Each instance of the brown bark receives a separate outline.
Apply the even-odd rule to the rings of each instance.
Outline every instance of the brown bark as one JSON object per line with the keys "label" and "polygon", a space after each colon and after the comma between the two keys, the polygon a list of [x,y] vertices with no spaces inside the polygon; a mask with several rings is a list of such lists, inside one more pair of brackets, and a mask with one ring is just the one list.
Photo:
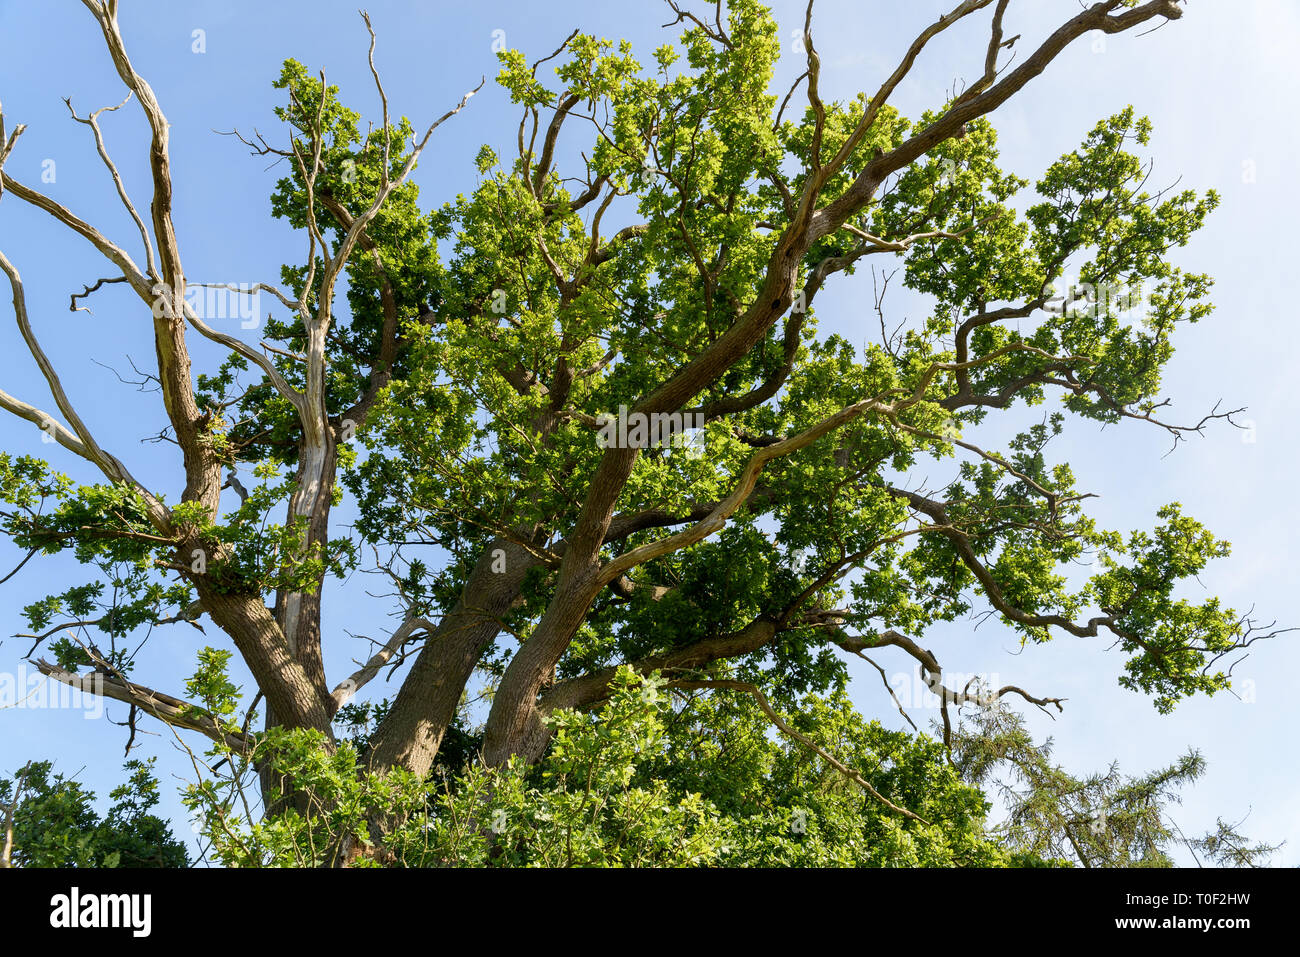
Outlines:
{"label": "brown bark", "polygon": [[[400,766],[422,776],[429,771],[448,727],[453,721],[463,693],[483,652],[501,630],[502,619],[520,598],[524,575],[541,560],[521,545],[498,538],[487,547],[470,574],[459,600],[427,639],[395,699],[389,714],[373,736],[366,759],[373,768]],[[494,562],[504,557],[504,571],[493,571]]]}

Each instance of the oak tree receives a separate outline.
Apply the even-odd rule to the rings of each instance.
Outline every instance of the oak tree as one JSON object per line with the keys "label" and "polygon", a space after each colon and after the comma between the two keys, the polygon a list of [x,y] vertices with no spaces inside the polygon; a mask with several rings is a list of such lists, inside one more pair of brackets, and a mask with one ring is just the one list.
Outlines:
{"label": "oak tree", "polygon": [[[1130,107],[1080,130],[1081,143],[1029,182],[1001,169],[991,115],[1083,36],[1142,32],[1184,15],[1177,0],[1100,0],[1064,21],[1032,50],[1014,49],[1011,0],[965,0],[919,32],[892,72],[846,102],[823,99],[813,4],[802,27],[801,75],[788,91],[771,86],[781,47],[774,18],[754,0],[737,0],[697,13],[674,4],[670,39],[649,57],[576,30],[548,57],[504,50],[497,82],[518,108],[521,122],[479,153],[477,187],[425,206],[410,173],[471,92],[431,123],[391,116],[367,16],[374,111],[367,122],[323,76],[290,59],[279,77],[281,134],[234,133],[255,154],[283,162],[270,211],[302,234],[303,257],[244,289],[215,288],[187,274],[174,212],[166,101],[132,65],[113,0],[84,0],[129,97],[149,122],[147,210],[130,197],[102,135],[103,111],[79,115],[138,234],[115,238],[5,170],[2,200],[39,208],[104,256],[107,275],[72,298],[127,294],[154,332],[156,378],[182,491],[174,502],[136,477],[123,450],[106,448],[74,405],[41,345],[13,249],[0,254],[20,338],[50,386],[48,402],[0,391],[0,405],[100,472],[96,485],[77,482],[33,456],[0,455],[0,525],[27,557],[70,551],[90,573],[27,607],[33,658],[41,671],[249,758],[274,733],[305,731],[328,753],[342,747],[336,719],[364,685],[400,663],[402,681],[371,719],[357,755],[363,769],[426,779],[451,750],[500,770],[540,761],[569,714],[601,707],[624,666],[719,710],[693,712],[698,727],[722,734],[725,700],[740,699],[906,824],[923,814],[890,800],[796,724],[810,699],[831,724],[850,657],[901,656],[942,699],[946,745],[951,746],[950,708],[996,709],[1011,699],[1061,709],[1049,689],[950,687],[924,636],[936,625],[988,610],[1031,646],[1061,634],[1113,642],[1125,657],[1120,682],[1167,711],[1185,697],[1228,687],[1221,659],[1269,632],[1215,600],[1188,602],[1178,588],[1228,548],[1174,502],[1129,535],[1097,526],[1067,463],[1052,459],[1050,443],[1072,423],[1134,420],[1177,440],[1231,414],[1216,409],[1185,425],[1166,418],[1160,380],[1179,328],[1208,316],[1210,280],[1173,261],[1219,201],[1215,193],[1147,189],[1149,123]],[[875,263],[892,265],[932,311],[894,330],[879,300],[880,334],[861,347],[817,330],[815,305],[824,287]],[[323,644],[341,637],[322,612],[322,593],[364,566],[393,584],[371,615],[385,634],[355,674],[326,674]],[[145,630],[203,622],[214,641],[185,695],[141,685],[132,674],[147,653],[127,640]],[[932,40],[951,31],[971,35],[972,79],[920,116],[903,117],[894,96]],[[211,292],[265,296],[275,310],[253,340],[210,320],[203,306]],[[253,674],[262,728],[240,719],[222,673],[231,653]],[[1020,405],[1043,407],[1042,420],[999,446],[979,438],[983,424]],[[491,689],[480,729],[466,723],[462,703],[478,681]],[[216,368],[193,368],[193,338],[216,342],[229,356]],[[2,117],[0,166],[20,151],[22,126]],[[374,842],[403,834],[401,821],[380,816]],[[338,521],[345,498],[357,520]]]}

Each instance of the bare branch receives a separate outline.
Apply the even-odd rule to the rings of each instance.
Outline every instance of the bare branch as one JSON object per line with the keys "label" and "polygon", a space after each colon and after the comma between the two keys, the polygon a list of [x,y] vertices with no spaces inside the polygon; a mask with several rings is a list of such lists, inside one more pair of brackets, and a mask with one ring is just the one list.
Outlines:
{"label": "bare branch", "polygon": [[196,731],[242,754],[251,754],[254,742],[250,737],[226,729],[221,722],[201,708],[183,700],[129,681],[121,677],[98,670],[85,675],[76,673],[38,658],[34,663],[41,673],[81,692],[114,699],[135,706],[174,727]]}
{"label": "bare branch", "polygon": [[101,278],[95,282],[93,286],[84,286],[81,294],[70,294],[70,300],[69,311],[76,312],[80,311],[93,314],[88,307],[79,307],[75,304],[79,298],[87,298],[104,285],[118,283],[127,282],[126,277],[112,277],[108,278]]}
{"label": "bare branch", "polygon": [[59,410],[72,427],[72,434],[64,427],[54,422],[48,414],[18,400],[0,389],[0,405],[9,411],[38,425],[61,444],[95,464],[112,481],[127,484],[139,492],[145,501],[152,521],[159,530],[170,530],[170,512],[144,486],[135,479],[121,462],[99,446],[73,407],[60,379],[36,338],[30,324],[21,276],[5,254],[0,251],[0,270],[6,274],[11,286],[15,316],[24,341],[46,380]]}
{"label": "bare branch", "polygon": [[343,706],[397,654],[405,644],[414,638],[422,631],[433,635],[437,626],[422,617],[411,617],[406,620],[394,633],[387,643],[368,660],[363,667],[335,687],[331,695],[336,709]]}
{"label": "bare branch", "polygon": [[129,92],[119,105],[99,109],[84,118],[78,116],[72,106],[70,97],[63,99],[73,119],[90,127],[94,135],[97,151],[111,175],[120,198],[140,233],[146,257],[146,273],[150,278],[158,279],[152,244],[147,228],[129,197],[117,168],[109,156],[98,123],[100,113],[117,111],[130,100],[132,94]]}

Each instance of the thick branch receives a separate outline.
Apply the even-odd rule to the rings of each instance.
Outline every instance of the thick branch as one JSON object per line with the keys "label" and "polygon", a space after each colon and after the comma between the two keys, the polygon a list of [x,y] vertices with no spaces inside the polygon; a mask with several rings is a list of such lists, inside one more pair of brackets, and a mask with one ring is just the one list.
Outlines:
{"label": "thick branch", "polygon": [[175,727],[196,731],[242,754],[250,754],[254,744],[249,737],[229,730],[204,710],[181,699],[134,683],[100,670],[86,674],[75,673],[39,658],[34,663],[41,673],[81,692],[114,699],[134,706]]}

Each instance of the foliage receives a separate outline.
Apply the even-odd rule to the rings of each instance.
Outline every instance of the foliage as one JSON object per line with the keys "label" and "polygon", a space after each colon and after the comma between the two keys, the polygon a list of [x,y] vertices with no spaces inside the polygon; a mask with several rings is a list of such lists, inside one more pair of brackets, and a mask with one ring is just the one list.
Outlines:
{"label": "foliage", "polygon": [[315,732],[273,730],[258,744],[277,784],[273,799],[289,789],[306,797],[308,808],[237,823],[236,802],[215,800],[216,790],[191,787],[186,801],[203,816],[214,859],[231,866],[313,866],[330,860],[347,834],[365,834],[370,821],[388,820],[383,854],[357,860],[394,866],[1001,866],[1038,861],[1033,855],[1008,855],[983,832],[987,807],[980,792],[960,781],[935,740],[888,731],[854,713],[845,697],[806,700],[805,728],[886,795],[928,817],[926,825],[900,818],[801,745],[773,741],[758,709],[720,698],[674,699],[657,676],[643,678],[624,668],[615,679],[612,697],[596,714],[557,710],[552,717],[556,733],[548,757],[535,769],[516,761],[501,769],[474,762],[460,772],[423,782],[400,770],[381,773],[358,768],[358,754],[349,742],[331,751]]}
{"label": "foliage", "polygon": [[[95,463],[111,481],[79,485],[40,459],[0,454],[0,530],[31,558],[66,551],[91,570],[92,581],[62,583],[24,608],[32,639],[70,670],[94,663],[127,676],[154,628],[210,618],[222,634],[204,651],[175,720],[215,738],[230,774],[195,783],[186,800],[205,817],[214,858],[225,863],[967,865],[1168,860],[1163,807],[1201,768],[1194,758],[1142,779],[1069,779],[1016,729],[990,726],[953,769],[941,744],[864,721],[847,703],[848,655],[901,650],[937,675],[924,643],[934,628],[987,611],[1026,646],[1066,634],[1115,639],[1117,681],[1167,714],[1187,697],[1231,688],[1222,659],[1266,636],[1217,598],[1185,598],[1196,576],[1230,547],[1173,502],[1157,509],[1147,530],[1103,529],[1054,444],[1073,425],[1145,423],[1179,440],[1228,412],[1183,427],[1163,421],[1162,381],[1181,329],[1211,316],[1211,278],[1182,269],[1176,258],[1220,202],[1214,191],[1149,190],[1151,122],[1128,106],[1082,130],[1080,144],[1031,178],[1006,169],[988,113],[1056,55],[1045,47],[1033,70],[995,70],[1006,43],[988,47],[989,75],[911,118],[877,95],[822,102],[810,36],[802,90],[772,91],[781,45],[777,20],[758,0],[731,0],[712,23],[680,14],[681,31],[643,62],[630,45],[576,32],[549,58],[502,50],[497,84],[524,120],[477,152],[475,187],[427,206],[408,174],[425,142],[407,117],[365,119],[304,62],[285,60],[275,85],[286,143],[240,137],[257,155],[281,158],[269,213],[303,236],[306,255],[286,264],[258,345],[204,333],[232,350],[222,364],[193,374],[182,331],[206,327],[153,295],[159,386],[185,469],[179,501],[147,491],[84,434],[62,443]],[[359,675],[415,661],[391,701],[347,704],[325,674],[323,592],[372,555],[405,629]],[[882,290],[868,341],[820,331],[818,291],[865,265],[889,260],[924,307],[890,333]],[[699,418],[702,446],[613,447],[599,426],[626,408]],[[154,242],[164,275],[184,283],[171,219],[165,120],[151,95],[136,97],[154,128]],[[757,688],[804,735],[914,816],[889,809],[802,744],[778,739],[740,686]],[[995,838],[977,784],[1006,761],[1026,776],[1006,832]],[[1155,0],[1116,19],[1117,3],[1093,5],[1051,36],[1125,28],[1181,11]],[[238,649],[265,699],[272,726],[245,739],[226,643]],[[1077,819],[1104,798],[1124,825],[1103,841],[1077,835]],[[1227,824],[1204,851],[1254,858]],[[998,414],[1041,407],[1041,421],[1009,435]],[[466,698],[473,681],[485,684],[486,722],[471,726]],[[242,785],[260,770],[266,816],[253,815]],[[996,42],[1006,4],[964,6],[990,9]],[[125,275],[138,295],[160,277]],[[346,502],[354,521],[340,532],[334,509]],[[713,681],[713,694],[666,691]]]}
{"label": "foliage", "polygon": [[955,763],[964,778],[999,795],[1007,807],[1007,818],[997,830],[997,836],[1013,851],[1062,859],[1084,867],[1173,867],[1172,849],[1182,845],[1214,866],[1261,867],[1281,846],[1254,843],[1220,818],[1214,831],[1190,840],[1169,816],[1169,805],[1180,803],[1179,789],[1203,775],[1206,765],[1200,753],[1192,748],[1169,766],[1136,776],[1122,774],[1113,762],[1105,772],[1078,778],[1051,762],[1051,740],[1036,746],[1018,715],[1001,707],[978,712],[954,739]]}
{"label": "foliage", "polygon": [[12,865],[20,867],[111,867],[178,868],[190,865],[184,844],[175,837],[168,822],[149,812],[159,803],[158,783],[152,773],[152,758],[148,761],[130,760],[124,764],[129,778],[110,792],[112,804],[102,816],[94,808],[95,794],[83,788],[76,780],[54,772],[50,761],[31,761],[9,778],[0,778],[0,808],[9,807],[17,791],[18,800],[13,812]]}

